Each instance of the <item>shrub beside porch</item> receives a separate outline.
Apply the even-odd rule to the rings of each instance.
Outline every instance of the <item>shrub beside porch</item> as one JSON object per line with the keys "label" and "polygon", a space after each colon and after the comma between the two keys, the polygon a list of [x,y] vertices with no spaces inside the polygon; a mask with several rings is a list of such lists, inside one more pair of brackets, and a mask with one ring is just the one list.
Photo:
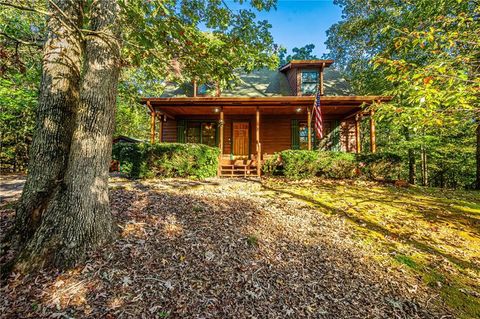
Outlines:
{"label": "shrub beside porch", "polygon": [[[266,160],[262,166],[263,173],[268,176],[275,175],[283,175],[288,178],[293,179],[308,178],[318,176],[329,178],[346,179],[361,177],[373,180],[394,180],[398,179],[400,168],[401,158],[394,154],[384,153],[355,154],[342,152],[297,150],[286,150],[275,154]],[[113,146],[112,158],[120,163],[120,171],[131,178],[172,177],[186,177],[203,178],[216,176],[218,172],[220,152],[218,148],[201,144],[167,143],[156,144],[144,143],[118,143]]]}
{"label": "shrub beside porch", "polygon": [[112,158],[120,163],[120,171],[131,178],[148,178],[160,176],[165,177],[184,177],[203,178],[216,176],[219,163],[219,149],[215,147],[211,147],[201,144],[165,143],[160,144],[140,143],[118,143],[113,145]]}

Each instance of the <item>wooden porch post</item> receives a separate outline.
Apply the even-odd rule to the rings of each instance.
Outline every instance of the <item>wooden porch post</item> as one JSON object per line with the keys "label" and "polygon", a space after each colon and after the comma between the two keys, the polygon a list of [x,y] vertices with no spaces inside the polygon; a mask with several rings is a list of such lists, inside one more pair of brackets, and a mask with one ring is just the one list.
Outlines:
{"label": "wooden porch post", "polygon": [[162,115],[160,115],[159,122],[158,135],[158,139],[159,143],[162,143],[163,139],[163,122],[164,116]]}
{"label": "wooden porch post", "polygon": [[150,123],[151,133],[151,142],[152,144],[155,143],[155,112],[153,111],[151,111],[151,119]]}
{"label": "wooden porch post", "polygon": [[311,121],[311,112],[310,107],[307,107],[307,114],[308,132],[308,138],[307,136],[308,144],[308,150],[312,150],[312,141]]}
{"label": "wooden porch post", "polygon": [[261,152],[260,133],[260,116],[259,107],[257,107],[256,110],[256,136],[257,156],[257,176],[260,177],[261,175]]}
{"label": "wooden porch post", "polygon": [[324,93],[324,75],[325,63],[323,63],[321,68],[320,77],[320,93],[323,97]]}
{"label": "wooden porch post", "polygon": [[219,145],[220,153],[222,156],[223,152],[223,148],[224,132],[224,114],[223,107],[221,107],[220,110],[219,129],[220,129],[219,134]]}
{"label": "wooden porch post", "polygon": [[355,127],[356,145],[356,153],[360,153],[361,151],[361,139],[360,132],[361,130],[360,125],[360,121],[361,119],[359,114],[357,114],[355,118]]}
{"label": "wooden porch post", "polygon": [[370,112],[370,140],[371,152],[374,153],[376,152],[376,136],[375,125],[374,116],[374,112],[372,109]]}
{"label": "wooden porch post", "polygon": [[218,146],[220,150],[219,159],[218,174],[216,175],[221,176],[221,169],[223,154],[223,150],[224,130],[224,114],[223,107],[220,108],[219,122],[218,127],[219,125],[219,142]]}

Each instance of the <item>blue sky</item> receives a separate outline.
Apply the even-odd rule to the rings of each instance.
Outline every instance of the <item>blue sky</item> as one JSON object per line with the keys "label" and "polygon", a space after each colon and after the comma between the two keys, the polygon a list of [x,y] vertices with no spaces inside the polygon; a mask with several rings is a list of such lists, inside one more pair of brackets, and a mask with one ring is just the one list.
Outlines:
{"label": "blue sky", "polygon": [[[324,43],[326,40],[326,32],[332,24],[338,22],[341,18],[341,8],[333,4],[333,0],[278,0],[277,9],[269,12],[257,12],[257,18],[263,20],[268,20],[272,26],[271,32],[276,42],[286,47],[290,54],[292,47],[300,47],[310,43],[316,44],[314,53],[319,57],[327,51]],[[229,7],[233,9],[239,7],[232,1],[225,1]]]}

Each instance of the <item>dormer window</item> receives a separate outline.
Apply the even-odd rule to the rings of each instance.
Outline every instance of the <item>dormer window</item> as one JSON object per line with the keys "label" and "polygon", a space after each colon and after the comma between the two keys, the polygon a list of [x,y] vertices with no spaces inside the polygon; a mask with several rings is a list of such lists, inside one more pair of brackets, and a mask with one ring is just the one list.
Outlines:
{"label": "dormer window", "polygon": [[313,95],[315,94],[318,87],[319,79],[319,72],[315,70],[302,70],[301,73],[301,89],[302,95]]}
{"label": "dormer window", "polygon": [[323,73],[326,68],[333,64],[334,60],[293,60],[278,69],[279,71],[285,74],[292,90],[293,95],[301,96],[302,95],[314,95],[320,86],[320,94],[323,95]]}

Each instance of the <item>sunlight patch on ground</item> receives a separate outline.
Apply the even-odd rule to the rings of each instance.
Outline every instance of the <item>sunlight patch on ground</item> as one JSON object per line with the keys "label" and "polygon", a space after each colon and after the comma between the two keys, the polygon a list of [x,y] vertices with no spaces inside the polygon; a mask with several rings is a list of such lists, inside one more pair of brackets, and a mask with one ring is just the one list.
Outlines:
{"label": "sunlight patch on ground", "polygon": [[145,229],[146,223],[133,221],[130,221],[122,227],[123,226],[119,226],[122,228],[122,237],[129,237],[146,238],[147,234],[146,230]]}
{"label": "sunlight patch on ground", "polygon": [[164,235],[168,238],[172,239],[180,236],[184,233],[183,227],[179,222],[175,216],[171,215],[168,215],[164,223],[163,230]]}
{"label": "sunlight patch on ground", "polygon": [[64,274],[56,278],[51,285],[50,285],[45,289],[42,297],[44,305],[51,308],[55,308],[59,310],[74,306],[77,308],[82,308],[87,314],[90,307],[87,300],[87,296],[90,291],[97,286],[98,282],[85,279],[81,279],[80,272],[77,268]]}
{"label": "sunlight patch on ground", "polygon": [[284,180],[265,180],[268,193],[274,190],[292,196],[298,200],[308,203],[324,214],[341,216],[346,219],[355,231],[359,244],[377,252],[374,259],[387,261],[393,266],[398,265],[422,277],[425,283],[438,291],[446,302],[465,318],[480,316],[480,199],[478,192],[454,191],[446,191],[413,187],[403,189],[366,182],[352,182],[342,183],[316,180],[288,182]]}

